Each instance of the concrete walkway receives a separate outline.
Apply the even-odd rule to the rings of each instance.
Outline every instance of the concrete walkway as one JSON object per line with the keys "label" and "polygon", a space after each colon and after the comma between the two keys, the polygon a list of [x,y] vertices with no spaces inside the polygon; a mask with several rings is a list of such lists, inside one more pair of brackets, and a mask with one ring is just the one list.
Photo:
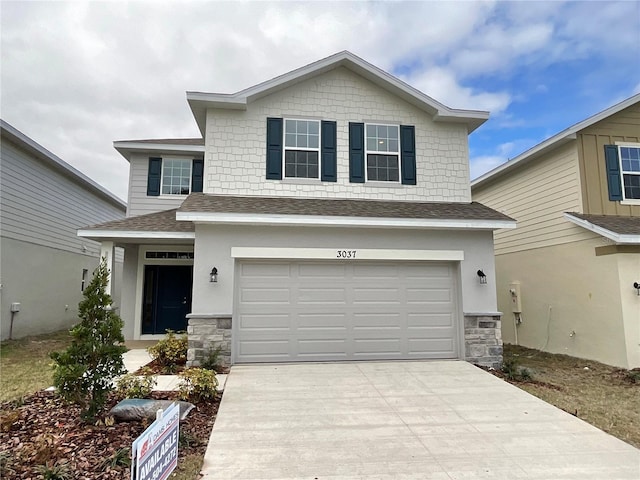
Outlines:
{"label": "concrete walkway", "polygon": [[576,418],[465,362],[457,361],[427,362],[352,363],[240,366],[232,368],[206,453],[203,471],[205,479],[301,479],[336,480],[375,479],[506,479],[638,480],[640,476],[640,451]]}

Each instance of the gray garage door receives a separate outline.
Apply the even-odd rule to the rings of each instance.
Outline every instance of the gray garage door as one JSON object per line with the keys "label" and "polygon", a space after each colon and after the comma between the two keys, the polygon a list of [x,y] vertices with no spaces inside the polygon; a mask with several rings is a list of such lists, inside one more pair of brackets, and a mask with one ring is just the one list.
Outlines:
{"label": "gray garage door", "polygon": [[237,283],[236,313],[234,319],[234,353],[236,362],[274,362],[389,359],[458,358],[455,282],[452,265],[444,263],[276,262],[240,262]]}

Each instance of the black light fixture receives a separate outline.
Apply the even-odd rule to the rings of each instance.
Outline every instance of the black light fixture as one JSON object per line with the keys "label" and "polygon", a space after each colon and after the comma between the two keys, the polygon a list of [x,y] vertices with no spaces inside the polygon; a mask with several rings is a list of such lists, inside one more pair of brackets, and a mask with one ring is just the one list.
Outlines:
{"label": "black light fixture", "polygon": [[637,295],[640,296],[640,283],[638,282],[634,282],[633,286],[636,290],[637,288]]}
{"label": "black light fixture", "polygon": [[215,267],[213,267],[210,273],[210,282],[212,283],[216,283],[218,280],[218,269]]}
{"label": "black light fixture", "polygon": [[479,278],[479,283],[482,284],[487,284],[487,278],[486,274],[481,270],[479,270],[477,271],[477,275]]}

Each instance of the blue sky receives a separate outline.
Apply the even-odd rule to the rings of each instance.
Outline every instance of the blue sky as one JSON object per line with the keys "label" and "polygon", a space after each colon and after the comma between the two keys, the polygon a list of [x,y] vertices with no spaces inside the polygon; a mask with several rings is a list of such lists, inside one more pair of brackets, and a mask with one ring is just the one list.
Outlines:
{"label": "blue sky", "polygon": [[231,93],[346,49],[398,77],[450,107],[491,111],[491,119],[470,136],[471,177],[476,177],[552,135],[640,91],[640,1],[507,2],[491,1],[405,2],[136,2],[1,2],[1,118],[121,197],[126,198],[128,163],[111,147],[114,140],[138,138],[188,137],[199,134],[185,99],[186,90]]}

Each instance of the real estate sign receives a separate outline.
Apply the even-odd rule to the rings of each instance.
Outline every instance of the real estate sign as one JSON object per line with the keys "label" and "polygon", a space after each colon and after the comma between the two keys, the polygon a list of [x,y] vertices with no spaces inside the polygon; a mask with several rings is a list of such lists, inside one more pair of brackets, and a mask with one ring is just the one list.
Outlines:
{"label": "real estate sign", "polygon": [[178,403],[174,403],[165,410],[160,418],[156,419],[132,444],[132,480],[164,480],[171,474],[177,465],[180,411]]}

